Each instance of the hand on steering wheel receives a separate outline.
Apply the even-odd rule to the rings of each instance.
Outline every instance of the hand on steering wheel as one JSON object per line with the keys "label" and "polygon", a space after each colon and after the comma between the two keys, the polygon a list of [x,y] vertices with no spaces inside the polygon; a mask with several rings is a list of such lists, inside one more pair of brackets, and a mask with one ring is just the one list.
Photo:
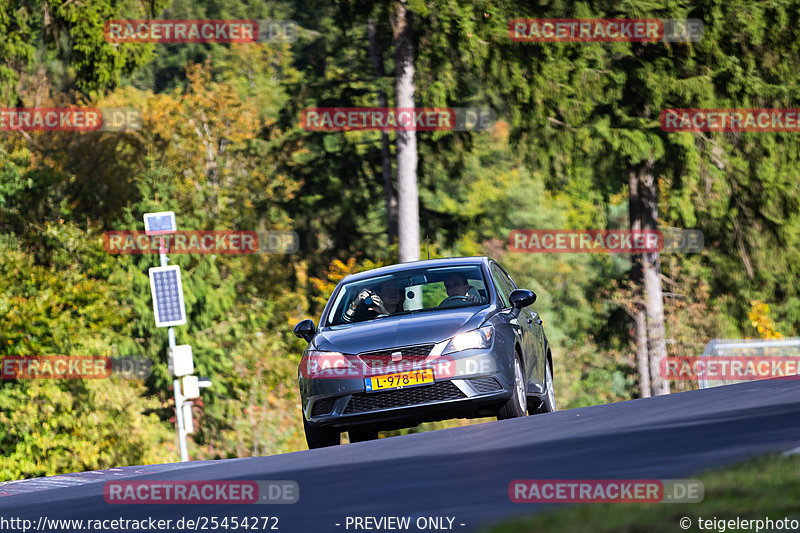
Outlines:
{"label": "hand on steering wheel", "polygon": [[470,299],[466,296],[458,295],[454,295],[456,296],[451,296],[442,301],[439,305],[439,307],[450,301],[470,301]]}

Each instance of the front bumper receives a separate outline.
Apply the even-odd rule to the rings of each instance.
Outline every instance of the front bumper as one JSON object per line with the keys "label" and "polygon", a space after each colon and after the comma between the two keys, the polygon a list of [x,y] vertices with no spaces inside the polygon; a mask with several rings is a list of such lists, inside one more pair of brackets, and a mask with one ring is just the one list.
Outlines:
{"label": "front bumper", "polygon": [[415,425],[422,422],[464,417],[489,416],[511,396],[513,383],[513,370],[500,362],[494,353],[490,350],[470,350],[425,362],[420,368],[434,368],[435,384],[366,393],[364,377],[319,379],[301,379],[301,393],[305,418],[311,426],[345,428],[356,425],[369,425],[382,429],[390,429]]}

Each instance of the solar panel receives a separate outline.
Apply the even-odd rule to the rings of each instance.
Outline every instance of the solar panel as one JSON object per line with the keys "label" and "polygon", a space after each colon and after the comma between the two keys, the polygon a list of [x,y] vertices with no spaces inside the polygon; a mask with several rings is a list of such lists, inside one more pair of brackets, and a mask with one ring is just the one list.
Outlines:
{"label": "solar panel", "polygon": [[154,305],[154,310],[157,327],[165,327],[186,324],[186,317],[180,271],[180,267],[176,266],[154,267],[149,269],[150,282]]}

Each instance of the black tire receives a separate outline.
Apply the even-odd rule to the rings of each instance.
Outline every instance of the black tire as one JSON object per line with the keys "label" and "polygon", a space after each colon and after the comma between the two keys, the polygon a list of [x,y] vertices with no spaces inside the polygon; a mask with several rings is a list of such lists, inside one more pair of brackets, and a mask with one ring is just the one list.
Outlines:
{"label": "black tire", "polygon": [[554,386],[554,382],[552,372],[552,365],[548,362],[546,370],[546,392],[542,406],[542,412],[556,412],[556,407]]}
{"label": "black tire", "polygon": [[304,416],[303,417],[304,430],[308,447],[310,449],[320,448],[338,445],[340,444],[340,431],[335,429],[315,427],[308,424]]}
{"label": "black tire", "polygon": [[512,395],[503,407],[497,412],[497,419],[500,420],[521,417],[527,415],[527,401],[526,388],[527,384],[524,375],[523,367],[520,355],[517,353],[514,360],[514,381]]}
{"label": "black tire", "polygon": [[378,439],[378,431],[368,427],[366,428],[352,428],[348,430],[349,439],[351,443],[368,441]]}
{"label": "black tire", "polygon": [[529,414],[538,414],[555,412],[556,410],[554,387],[551,365],[549,361],[546,366],[545,383],[545,395],[537,399],[538,404],[533,410],[529,409]]}

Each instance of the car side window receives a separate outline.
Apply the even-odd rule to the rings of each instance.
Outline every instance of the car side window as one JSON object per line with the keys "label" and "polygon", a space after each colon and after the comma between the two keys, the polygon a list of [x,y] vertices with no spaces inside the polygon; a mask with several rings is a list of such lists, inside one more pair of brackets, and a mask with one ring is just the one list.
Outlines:
{"label": "car side window", "polygon": [[518,288],[515,283],[506,272],[501,268],[503,267],[499,267],[498,270],[500,271],[501,275],[501,280],[505,281],[506,282],[508,286],[510,291],[512,291]]}
{"label": "car side window", "polygon": [[509,296],[512,290],[513,290],[509,284],[504,274],[497,265],[493,264],[490,266],[493,282],[502,303],[503,308],[507,308],[510,307],[510,301]]}

